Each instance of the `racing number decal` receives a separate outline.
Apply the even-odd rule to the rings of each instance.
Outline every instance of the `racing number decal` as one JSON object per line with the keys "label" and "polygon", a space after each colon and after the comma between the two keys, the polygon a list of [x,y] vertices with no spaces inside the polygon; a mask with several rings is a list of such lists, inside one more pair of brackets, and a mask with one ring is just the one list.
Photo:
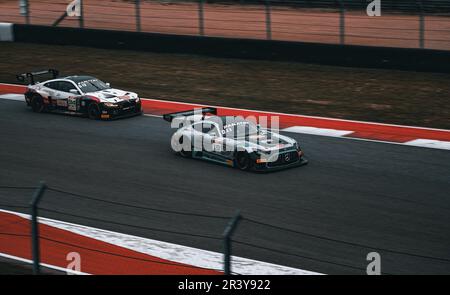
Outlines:
{"label": "racing number decal", "polygon": [[77,98],[75,97],[68,97],[67,102],[67,109],[70,111],[77,111]]}

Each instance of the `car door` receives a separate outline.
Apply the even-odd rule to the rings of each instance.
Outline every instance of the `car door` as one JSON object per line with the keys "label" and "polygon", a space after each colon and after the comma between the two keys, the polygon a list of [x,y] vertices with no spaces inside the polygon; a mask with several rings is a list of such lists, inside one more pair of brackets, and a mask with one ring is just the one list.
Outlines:
{"label": "car door", "polygon": [[203,141],[203,122],[197,122],[199,123],[194,123],[191,127],[190,131],[192,132],[191,135],[191,143],[195,152],[204,152]]}
{"label": "car door", "polygon": [[79,107],[79,92],[78,95],[70,92],[70,91],[74,89],[78,91],[73,83],[66,81],[58,81],[57,90],[55,93],[55,98],[57,101],[57,105],[60,109],[74,112],[78,111]]}
{"label": "car door", "polygon": [[209,158],[222,162],[224,162],[229,158],[227,157],[228,153],[224,139],[219,131],[217,125],[208,123],[204,123],[202,126],[202,134],[203,144],[208,146],[203,147],[206,148],[204,152]]}
{"label": "car door", "polygon": [[56,94],[58,90],[57,91],[58,85],[58,81],[49,81],[51,82],[46,82],[43,86],[40,93],[44,99],[44,103],[48,105],[51,108],[56,108],[57,106],[57,101],[55,97]]}
{"label": "car door", "polygon": [[192,125],[192,137],[191,142],[194,148],[194,151],[202,152],[204,154],[211,154],[212,150],[211,144],[212,142],[211,136],[207,133],[211,131],[213,125],[207,122],[197,122]]}
{"label": "car door", "polygon": [[45,84],[44,83],[45,91],[48,95],[48,98],[53,108],[59,110],[67,110],[67,97],[62,93],[61,88],[61,81],[59,80],[54,80],[56,81],[51,81]]}

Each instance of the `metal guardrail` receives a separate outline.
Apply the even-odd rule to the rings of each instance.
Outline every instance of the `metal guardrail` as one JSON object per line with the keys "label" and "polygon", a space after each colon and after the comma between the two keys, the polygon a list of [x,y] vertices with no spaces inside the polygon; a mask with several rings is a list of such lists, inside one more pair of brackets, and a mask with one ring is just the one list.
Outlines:
{"label": "metal guardrail", "polygon": [[92,0],[78,0],[80,4],[80,17],[68,17],[65,10],[70,0],[20,0],[20,7],[15,0],[0,3],[0,21],[42,25],[53,25],[74,27],[177,34],[297,41],[327,43],[439,49],[450,50],[450,0],[381,0],[381,16],[368,16],[366,12],[369,1],[363,0],[228,0],[136,0],[132,1]]}

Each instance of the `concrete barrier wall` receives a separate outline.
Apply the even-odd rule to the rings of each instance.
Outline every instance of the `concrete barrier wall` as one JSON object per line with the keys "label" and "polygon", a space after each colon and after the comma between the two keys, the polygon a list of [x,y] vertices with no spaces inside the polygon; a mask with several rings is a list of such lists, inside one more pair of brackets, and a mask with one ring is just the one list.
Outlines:
{"label": "concrete barrier wall", "polygon": [[223,57],[304,62],[322,64],[344,66],[383,68],[419,71],[450,72],[450,51],[445,51],[421,49],[397,48],[322,44],[295,42],[242,39],[192,36],[129,32],[91,29],[85,29],[14,24],[14,40],[18,42],[28,42],[48,44],[85,46],[112,49],[126,49],[168,53],[194,54]]}
{"label": "concrete barrier wall", "polygon": [[9,23],[0,23],[0,41],[14,41],[13,24]]}

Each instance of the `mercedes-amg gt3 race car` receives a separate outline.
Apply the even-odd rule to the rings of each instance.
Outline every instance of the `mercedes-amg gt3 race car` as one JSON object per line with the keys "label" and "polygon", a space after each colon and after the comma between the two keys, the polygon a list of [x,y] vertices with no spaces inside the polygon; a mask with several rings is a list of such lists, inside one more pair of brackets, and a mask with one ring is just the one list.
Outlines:
{"label": "mercedes-amg gt3 race car", "polygon": [[[27,105],[31,107],[34,112],[56,112],[75,115],[85,115],[92,119],[109,119],[139,115],[142,113],[141,106],[141,101],[136,93],[111,88],[109,83],[105,83],[95,77],[87,76],[70,76],[58,78],[58,71],[54,70],[48,70],[46,71],[34,72],[17,75],[18,81],[30,81],[25,94],[25,98]],[[53,79],[42,82],[35,83],[35,77],[51,73]]]}
{"label": "mercedes-amg gt3 race car", "polygon": [[201,109],[167,114],[162,117],[171,123],[172,127],[178,129],[172,137],[171,144],[173,149],[182,156],[202,159],[235,167],[242,170],[263,171],[271,171],[304,165],[308,163],[297,141],[291,138],[263,128],[256,124],[241,117],[227,116],[215,116],[218,111],[214,108],[205,108]]}

